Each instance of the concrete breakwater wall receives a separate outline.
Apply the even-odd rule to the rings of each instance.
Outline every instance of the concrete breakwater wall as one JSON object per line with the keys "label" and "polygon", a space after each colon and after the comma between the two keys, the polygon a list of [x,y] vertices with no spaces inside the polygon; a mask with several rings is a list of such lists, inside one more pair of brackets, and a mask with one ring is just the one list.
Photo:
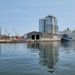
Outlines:
{"label": "concrete breakwater wall", "polygon": [[47,40],[0,40],[0,43],[21,43],[34,42],[50,42],[59,41],[60,43],[60,40],[49,40],[51,41]]}
{"label": "concrete breakwater wall", "polygon": [[[61,42],[61,40],[3,40],[5,39],[1,40],[0,39],[0,43],[22,43],[35,42]],[[71,40],[74,41],[75,41],[75,40]]]}
{"label": "concrete breakwater wall", "polygon": [[0,43],[22,43],[27,41],[25,40],[8,40],[4,39],[6,40],[2,39],[4,40],[0,40]]}

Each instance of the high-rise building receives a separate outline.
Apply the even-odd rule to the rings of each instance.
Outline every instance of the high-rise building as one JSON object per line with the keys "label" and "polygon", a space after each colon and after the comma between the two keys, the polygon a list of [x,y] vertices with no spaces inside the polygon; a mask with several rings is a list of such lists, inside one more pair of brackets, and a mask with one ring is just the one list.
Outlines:
{"label": "high-rise building", "polygon": [[50,15],[46,16],[46,17],[39,20],[39,32],[45,33],[58,34],[59,28],[57,24],[57,21],[56,17],[52,16],[53,15]]}

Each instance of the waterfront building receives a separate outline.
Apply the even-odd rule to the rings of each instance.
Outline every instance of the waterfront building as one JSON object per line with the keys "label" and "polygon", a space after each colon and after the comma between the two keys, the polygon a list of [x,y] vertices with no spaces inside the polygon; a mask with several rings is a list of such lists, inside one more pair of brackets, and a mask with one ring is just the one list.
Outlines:
{"label": "waterfront building", "polygon": [[70,31],[68,27],[67,30],[64,30],[64,34],[67,34],[70,38],[71,36],[72,32],[71,29]]}
{"label": "waterfront building", "polygon": [[71,36],[74,41],[75,39],[75,30],[73,30]]}
{"label": "waterfront building", "polygon": [[27,33],[27,39],[30,40],[34,40],[47,41],[58,41],[56,40],[60,41],[61,40],[61,36],[58,34],[45,33],[33,31],[34,32],[31,32]]}
{"label": "waterfront building", "polygon": [[59,31],[59,33],[62,37],[65,33],[66,34],[70,37],[72,37],[72,30],[68,30],[70,29],[68,27],[67,29],[63,31]]}
{"label": "waterfront building", "polygon": [[53,15],[50,15],[46,16],[46,17],[39,20],[39,32],[45,33],[58,34],[59,30],[59,26],[58,26],[56,17],[52,16]]}

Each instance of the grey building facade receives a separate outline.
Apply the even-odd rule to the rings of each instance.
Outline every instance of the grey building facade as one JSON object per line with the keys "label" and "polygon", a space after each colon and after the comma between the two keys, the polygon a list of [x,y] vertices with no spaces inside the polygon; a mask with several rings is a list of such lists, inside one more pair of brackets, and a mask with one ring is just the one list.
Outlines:
{"label": "grey building facade", "polygon": [[45,33],[58,34],[59,30],[59,28],[57,24],[57,20],[56,17],[52,16],[53,15],[50,15],[46,16],[46,17],[39,20],[39,32]]}

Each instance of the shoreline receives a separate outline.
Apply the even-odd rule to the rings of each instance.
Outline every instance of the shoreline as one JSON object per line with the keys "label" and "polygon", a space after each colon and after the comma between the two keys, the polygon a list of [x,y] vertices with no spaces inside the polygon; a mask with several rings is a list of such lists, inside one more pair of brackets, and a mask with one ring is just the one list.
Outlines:
{"label": "shoreline", "polygon": [[[0,40],[0,43],[23,43],[36,42],[61,42],[61,40],[42,40],[44,41],[38,40]],[[75,41],[74,39],[73,41]]]}

